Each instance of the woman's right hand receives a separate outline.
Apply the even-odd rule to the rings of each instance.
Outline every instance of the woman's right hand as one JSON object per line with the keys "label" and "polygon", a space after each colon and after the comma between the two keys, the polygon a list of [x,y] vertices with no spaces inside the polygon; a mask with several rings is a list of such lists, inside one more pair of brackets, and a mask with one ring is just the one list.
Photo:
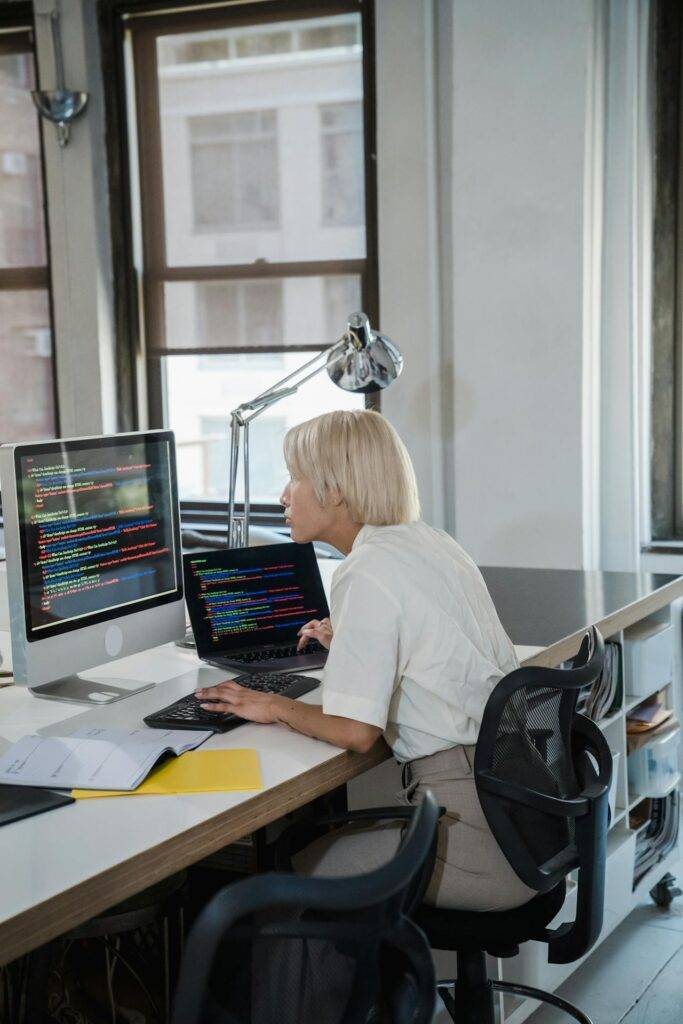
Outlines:
{"label": "woman's right hand", "polygon": [[313,619],[304,624],[298,632],[299,640],[296,649],[300,651],[304,649],[309,640],[314,639],[318,641],[324,648],[329,650],[333,634],[329,617],[322,620]]}

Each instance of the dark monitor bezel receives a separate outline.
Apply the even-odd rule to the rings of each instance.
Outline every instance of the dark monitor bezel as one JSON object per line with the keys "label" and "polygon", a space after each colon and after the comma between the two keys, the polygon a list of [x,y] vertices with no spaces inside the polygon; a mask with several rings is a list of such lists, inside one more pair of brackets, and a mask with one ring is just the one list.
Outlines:
{"label": "dark monitor bezel", "polygon": [[[139,613],[175,602],[183,598],[184,587],[174,433],[170,431],[153,431],[96,437],[63,439],[35,443],[23,443],[14,447],[14,479],[17,508],[17,528],[21,558],[21,570],[26,638],[29,643],[46,640],[105,622]],[[175,590],[163,595],[155,595],[131,604],[91,613],[73,620],[47,625],[37,630],[32,626],[30,598],[28,583],[28,555],[24,524],[24,496],[22,486],[21,458],[64,451],[106,448],[140,443],[145,444],[168,444],[172,507],[175,575],[177,583]]]}
{"label": "dark monitor bezel", "polygon": [[248,559],[253,560],[267,559],[294,551],[299,559],[301,571],[309,571],[314,575],[313,585],[318,591],[322,617],[329,617],[329,608],[313,544],[303,543],[286,542],[242,548],[187,552],[183,556],[186,602],[195,638],[198,655],[203,658],[243,651],[250,648],[257,649],[278,646],[290,641],[292,637],[284,637],[280,640],[255,642],[252,634],[246,632],[240,641],[224,645],[220,648],[214,647],[207,638],[207,631],[203,624],[201,600],[196,592],[189,566],[193,560],[201,559],[218,568],[239,566],[240,561]]}

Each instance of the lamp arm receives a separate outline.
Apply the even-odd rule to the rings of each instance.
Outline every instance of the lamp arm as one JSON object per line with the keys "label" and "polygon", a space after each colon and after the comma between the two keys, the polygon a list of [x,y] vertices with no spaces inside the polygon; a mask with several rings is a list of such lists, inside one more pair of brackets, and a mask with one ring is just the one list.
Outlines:
{"label": "lamp arm", "polygon": [[[283,399],[296,393],[300,387],[324,369],[331,353],[349,342],[350,333],[346,332],[338,340],[263,392],[231,411],[228,512],[228,547],[248,546],[250,502],[249,485],[249,445],[248,424],[264,411]],[[240,446],[243,450],[244,514],[238,518],[235,514],[236,489]]]}
{"label": "lamp arm", "polygon": [[240,545],[241,537],[237,536],[239,529],[235,516],[235,504],[237,475],[240,439],[240,432],[243,425],[234,411],[231,416],[229,467],[228,521],[227,541],[229,549]]}
{"label": "lamp arm", "polygon": [[[340,356],[343,352],[345,347],[350,341],[355,341],[355,337],[352,333],[347,331],[329,347],[316,353],[313,357],[286,376],[272,385],[265,391],[239,406],[232,412],[243,418],[245,413],[258,413],[276,402],[295,393],[297,389],[322,370],[337,348]],[[317,363],[321,364],[309,373],[305,372]],[[288,387],[289,382],[298,377],[301,377]]]}
{"label": "lamp arm", "polygon": [[281,397],[294,393],[303,381],[295,381],[290,387],[286,387],[292,380],[317,363],[321,362],[320,369],[324,367],[323,357],[327,356],[328,349],[315,354],[315,356],[283,378],[276,382],[263,392],[233,410],[233,414],[241,415],[256,410],[260,410],[261,406],[265,408],[273,403],[269,400],[276,395],[274,401],[279,400],[280,392],[285,392]]}

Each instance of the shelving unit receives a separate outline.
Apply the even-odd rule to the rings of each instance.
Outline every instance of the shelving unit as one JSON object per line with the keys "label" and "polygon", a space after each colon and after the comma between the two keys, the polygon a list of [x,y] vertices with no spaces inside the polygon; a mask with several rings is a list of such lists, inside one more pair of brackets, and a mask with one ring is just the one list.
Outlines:
{"label": "shelving unit", "polygon": [[[608,833],[604,924],[597,946],[619,925],[635,906],[666,873],[674,868],[680,856],[680,836],[676,847],[662,860],[648,871],[634,889],[633,880],[637,830],[629,826],[629,813],[648,795],[629,792],[628,783],[626,717],[631,710],[659,691],[665,690],[667,704],[680,721],[683,692],[682,654],[679,628],[671,631],[673,645],[671,679],[660,679],[644,694],[632,694],[635,682],[629,679],[627,658],[621,658],[624,673],[621,706],[618,710],[598,723],[613,753],[619,753],[617,776],[616,808]],[[518,957],[498,961],[499,978],[553,991],[587,958],[568,965],[552,965],[547,962],[547,945],[528,941],[521,947]],[[538,1003],[505,997],[500,1000],[500,1020],[506,1024],[521,1024],[537,1007]],[[678,600],[644,620],[647,624],[681,622],[682,602]],[[573,918],[576,894],[573,887],[568,892],[564,907],[550,927]],[[627,629],[604,638],[622,644],[629,633]],[[642,627],[642,621],[632,629]]]}

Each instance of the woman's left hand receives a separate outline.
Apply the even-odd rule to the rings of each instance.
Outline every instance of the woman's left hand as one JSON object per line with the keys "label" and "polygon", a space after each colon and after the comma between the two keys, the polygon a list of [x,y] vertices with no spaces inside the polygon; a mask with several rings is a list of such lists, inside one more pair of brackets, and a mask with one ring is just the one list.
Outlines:
{"label": "woman's left hand", "polygon": [[255,691],[241,686],[233,681],[229,680],[214,686],[197,690],[195,695],[199,699],[202,709],[219,713],[233,713],[246,720],[264,724],[269,724],[278,721],[276,711],[277,701],[282,699],[277,695]]}

